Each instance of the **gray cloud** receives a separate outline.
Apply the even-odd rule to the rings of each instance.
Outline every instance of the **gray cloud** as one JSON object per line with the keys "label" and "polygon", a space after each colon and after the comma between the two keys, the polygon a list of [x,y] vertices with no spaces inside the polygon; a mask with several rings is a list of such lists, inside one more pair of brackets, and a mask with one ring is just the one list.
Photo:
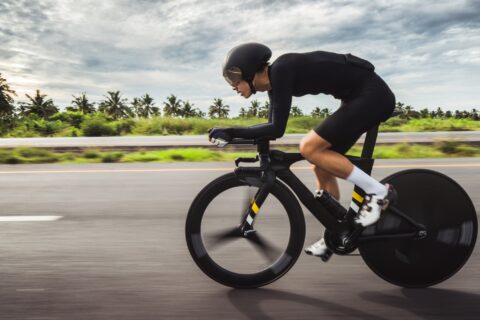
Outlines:
{"label": "gray cloud", "polygon": [[[214,97],[222,97],[236,110],[249,102],[232,94],[219,73],[224,54],[233,46],[244,41],[257,41],[266,43],[273,49],[275,58],[284,53],[317,50],[325,50],[354,53],[371,60],[396,93],[398,99],[416,106],[460,108],[479,107],[478,84],[480,79],[480,3],[476,1],[416,1],[412,0],[380,1],[256,1],[250,0],[234,3],[211,1],[170,0],[166,1],[140,0],[103,1],[83,0],[3,0],[0,4],[0,69],[20,95],[40,88],[62,105],[69,103],[73,94],[86,91],[95,99],[101,98],[106,90],[121,90],[129,98],[148,92],[161,101],[172,92],[204,109]],[[334,108],[338,103],[325,95],[295,99],[295,103],[302,104],[310,109],[319,104]]]}

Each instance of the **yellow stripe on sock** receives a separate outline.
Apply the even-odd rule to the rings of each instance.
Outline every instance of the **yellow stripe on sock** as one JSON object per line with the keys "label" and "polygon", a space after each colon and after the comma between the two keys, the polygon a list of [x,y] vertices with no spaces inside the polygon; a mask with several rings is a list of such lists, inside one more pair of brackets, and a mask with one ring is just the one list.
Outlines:
{"label": "yellow stripe on sock", "polygon": [[352,196],[357,202],[361,204],[363,202],[364,198],[356,192],[354,191],[352,194]]}
{"label": "yellow stripe on sock", "polygon": [[259,208],[256,203],[255,201],[254,201],[251,208],[254,213],[257,214],[259,210]]}

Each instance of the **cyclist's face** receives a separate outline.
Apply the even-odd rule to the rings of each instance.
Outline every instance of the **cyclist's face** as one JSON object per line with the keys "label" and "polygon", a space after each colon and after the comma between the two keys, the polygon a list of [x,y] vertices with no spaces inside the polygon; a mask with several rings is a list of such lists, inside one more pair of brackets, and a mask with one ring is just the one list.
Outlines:
{"label": "cyclist's face", "polygon": [[250,87],[246,81],[242,80],[238,82],[237,82],[232,85],[233,90],[234,90],[238,93],[245,98],[249,98],[251,96],[251,92]]}

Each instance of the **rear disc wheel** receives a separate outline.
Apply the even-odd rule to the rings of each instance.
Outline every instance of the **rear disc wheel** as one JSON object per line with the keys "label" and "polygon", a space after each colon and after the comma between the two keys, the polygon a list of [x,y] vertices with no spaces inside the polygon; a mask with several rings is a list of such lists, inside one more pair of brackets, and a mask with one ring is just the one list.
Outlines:
{"label": "rear disc wheel", "polygon": [[[428,236],[422,239],[406,238],[379,239],[359,243],[358,247],[362,257],[371,270],[385,280],[396,285],[404,287],[428,287],[439,283],[449,278],[462,268],[472,253],[476,241],[477,231],[477,217],[472,201],[462,187],[446,175],[434,171],[421,169],[400,171],[384,179],[381,183],[388,183],[394,186],[398,193],[398,200],[393,206],[418,223],[424,225]],[[369,236],[382,234],[401,233],[414,230],[412,225],[387,209],[382,215],[378,223],[365,229],[362,235]]]}

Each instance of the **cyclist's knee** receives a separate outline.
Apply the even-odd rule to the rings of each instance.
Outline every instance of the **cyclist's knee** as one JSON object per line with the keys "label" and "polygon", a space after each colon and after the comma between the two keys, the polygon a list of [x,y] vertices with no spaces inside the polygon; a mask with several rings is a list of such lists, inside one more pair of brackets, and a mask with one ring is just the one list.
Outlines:
{"label": "cyclist's knee", "polygon": [[314,134],[310,133],[304,137],[301,141],[299,146],[299,150],[303,157],[307,159],[311,157],[313,153],[322,151],[328,148],[329,147],[329,143],[321,137],[317,135],[317,134],[313,132],[313,133]]}

